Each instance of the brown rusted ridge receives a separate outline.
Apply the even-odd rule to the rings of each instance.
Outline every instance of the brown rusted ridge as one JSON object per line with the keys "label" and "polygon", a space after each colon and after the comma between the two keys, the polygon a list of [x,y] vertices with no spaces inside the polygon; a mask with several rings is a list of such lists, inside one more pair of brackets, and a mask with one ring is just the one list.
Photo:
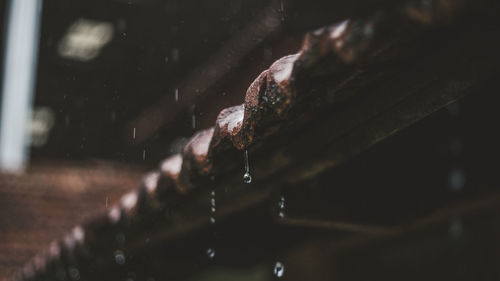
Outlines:
{"label": "brown rusted ridge", "polygon": [[413,23],[425,25],[450,21],[462,5],[462,1],[438,0],[434,1],[413,1],[404,6],[376,13],[372,17],[360,20],[346,20],[330,26],[319,29],[306,35],[302,48],[298,53],[281,58],[260,74],[248,88],[243,104],[221,110],[214,127],[198,132],[191,137],[180,154],[173,155],[162,162],[157,170],[145,175],[140,188],[123,196],[118,204],[109,209],[108,213],[76,228],[61,240],[53,242],[46,250],[34,258],[15,276],[14,280],[41,280],[48,276],[57,276],[58,272],[72,266],[82,268],[91,259],[95,259],[103,249],[108,249],[115,239],[116,234],[125,228],[132,229],[140,225],[139,218],[154,218],[163,212],[165,206],[175,199],[186,195],[198,187],[204,185],[219,168],[213,160],[229,150],[244,150],[279,131],[287,122],[291,114],[306,110],[308,102],[313,100],[314,94],[305,90],[316,76],[321,76],[338,74],[355,64],[369,63],[375,53],[391,40],[392,36]]}

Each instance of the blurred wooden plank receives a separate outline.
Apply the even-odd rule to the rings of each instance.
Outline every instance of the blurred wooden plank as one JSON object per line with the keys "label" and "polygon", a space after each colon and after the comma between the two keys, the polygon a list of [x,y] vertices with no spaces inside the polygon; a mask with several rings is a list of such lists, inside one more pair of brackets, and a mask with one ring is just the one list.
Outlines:
{"label": "blurred wooden plank", "polygon": [[30,259],[42,249],[47,247],[51,241],[59,238],[69,231],[75,226],[103,211],[118,199],[121,194],[137,186],[143,170],[137,167],[103,162],[87,162],[83,163],[35,163],[22,175],[0,174],[0,280],[10,277],[19,267]]}

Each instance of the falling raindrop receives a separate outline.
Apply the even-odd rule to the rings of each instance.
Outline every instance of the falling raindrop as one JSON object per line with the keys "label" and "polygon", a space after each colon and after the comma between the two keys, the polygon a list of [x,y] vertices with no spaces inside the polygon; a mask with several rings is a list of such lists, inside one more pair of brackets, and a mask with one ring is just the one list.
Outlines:
{"label": "falling raindrop", "polygon": [[243,176],[243,179],[244,183],[248,184],[252,182],[252,178],[249,171],[249,165],[248,154],[248,150],[245,150],[244,154],[245,168],[245,172]]}
{"label": "falling raindrop", "polygon": [[215,194],[215,190],[212,190],[210,193],[210,215],[209,219],[211,224],[213,224],[215,223],[215,219],[216,205]]}
{"label": "falling raindrop", "polygon": [[194,113],[193,112],[192,119],[192,128],[195,129],[196,127],[196,118]]}
{"label": "falling raindrop", "polygon": [[175,101],[177,102],[179,98],[179,94],[178,96],[179,93],[178,88],[175,88],[174,97],[175,97]]}
{"label": "falling raindrop", "polygon": [[285,14],[284,1],[282,1],[284,0],[280,1],[280,9],[281,17],[281,21],[285,21]]}
{"label": "falling raindrop", "polygon": [[143,156],[142,154],[143,162],[145,160],[146,156],[146,149],[143,150]]}
{"label": "falling raindrop", "polygon": [[285,216],[285,198],[283,195],[280,197],[280,201],[278,202],[279,212],[278,210],[278,215],[280,218],[284,218]]}
{"label": "falling raindrop", "polygon": [[133,138],[135,141],[136,135],[136,129],[134,126],[133,131]]}
{"label": "falling raindrop", "polygon": [[125,264],[126,260],[125,255],[122,251],[118,250],[116,252],[115,250],[114,256],[115,258],[115,262],[120,265],[121,265]]}
{"label": "falling raindrop", "polygon": [[210,260],[214,259],[215,255],[215,250],[211,248],[208,248],[206,252],[207,255],[209,259],[212,259]]}
{"label": "falling raindrop", "polygon": [[273,271],[275,276],[278,276],[276,277],[281,278],[284,274],[285,269],[283,264],[281,262],[277,261],[274,267],[274,269]]}

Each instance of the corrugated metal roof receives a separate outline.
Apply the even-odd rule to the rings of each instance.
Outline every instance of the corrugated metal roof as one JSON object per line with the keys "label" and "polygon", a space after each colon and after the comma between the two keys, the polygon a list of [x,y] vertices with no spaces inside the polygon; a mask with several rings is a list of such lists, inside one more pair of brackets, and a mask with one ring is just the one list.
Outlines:
{"label": "corrugated metal roof", "polygon": [[[189,140],[181,153],[170,157],[161,163],[158,169],[146,175],[139,188],[123,196],[119,204],[112,207],[109,212],[77,228],[61,240],[53,243],[50,247],[32,260],[14,279],[19,280],[38,280],[45,276],[54,276],[58,264],[84,264],[90,262],[98,249],[102,252],[112,251],[108,248],[110,233],[115,233],[120,229],[138,229],[147,221],[155,220],[163,211],[165,206],[177,201],[189,200],[189,197],[196,189],[210,185],[210,176],[222,173],[228,169],[222,164],[226,154],[244,150],[260,145],[268,138],[285,129],[297,117],[313,111],[318,107],[310,106],[318,102],[343,100],[335,94],[343,84],[338,81],[348,81],[360,73],[355,71],[351,76],[345,77],[346,69],[352,74],[352,69],[359,65],[367,65],[381,59],[379,55],[402,36],[424,26],[432,26],[450,22],[463,5],[462,1],[440,0],[442,1],[412,1],[394,8],[382,10],[365,19],[348,20],[316,30],[306,35],[301,50],[295,54],[281,58],[260,74],[248,88],[243,104],[225,109],[221,111],[213,127],[196,133]],[[326,77],[334,83],[327,83],[328,91],[317,91],[314,82]],[[185,223],[193,225],[201,222],[192,221]]]}

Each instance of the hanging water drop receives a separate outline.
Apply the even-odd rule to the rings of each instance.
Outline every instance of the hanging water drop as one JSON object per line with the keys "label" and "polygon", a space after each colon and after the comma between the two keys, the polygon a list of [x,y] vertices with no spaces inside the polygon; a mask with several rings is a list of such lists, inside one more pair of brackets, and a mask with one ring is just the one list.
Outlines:
{"label": "hanging water drop", "polygon": [[206,253],[209,259],[212,259],[210,260],[214,259],[215,255],[215,250],[211,248],[207,249]]}
{"label": "hanging water drop", "polygon": [[245,168],[245,172],[243,176],[243,179],[244,183],[248,184],[252,182],[252,178],[249,171],[249,165],[248,154],[248,150],[245,150],[244,154]]}
{"label": "hanging water drop", "polygon": [[274,269],[273,271],[275,276],[279,278],[281,278],[284,274],[285,269],[283,264],[281,262],[277,261],[274,267]]}
{"label": "hanging water drop", "polygon": [[250,174],[247,172],[245,172],[244,176],[243,174],[243,179],[244,183],[248,184],[252,182],[252,178]]}

